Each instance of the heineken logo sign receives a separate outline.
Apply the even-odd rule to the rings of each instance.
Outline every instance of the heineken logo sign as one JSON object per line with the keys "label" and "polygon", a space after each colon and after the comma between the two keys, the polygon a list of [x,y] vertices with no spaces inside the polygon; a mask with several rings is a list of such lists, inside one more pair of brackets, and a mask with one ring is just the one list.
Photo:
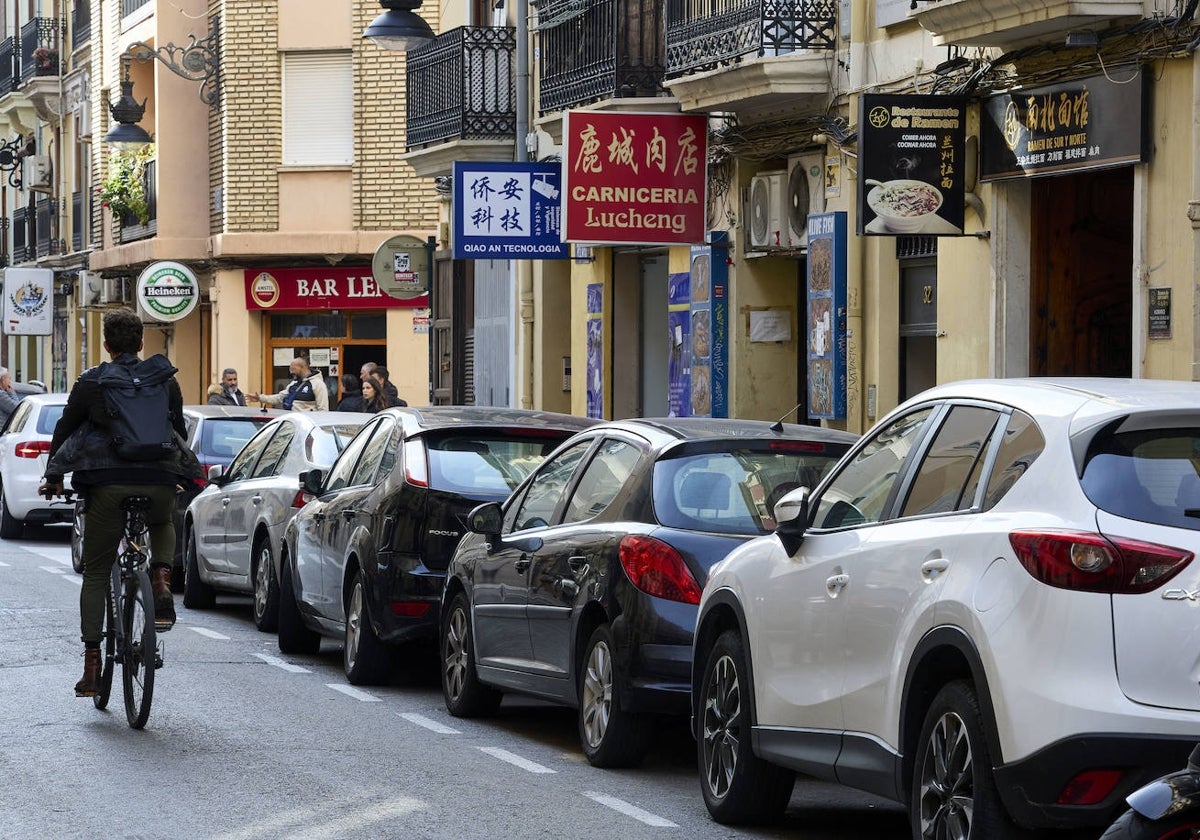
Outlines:
{"label": "heineken logo sign", "polygon": [[157,321],[174,322],[183,319],[195,309],[199,301],[199,290],[195,274],[186,266],[177,262],[161,261],[149,265],[139,276],[137,283],[137,298],[142,310]]}

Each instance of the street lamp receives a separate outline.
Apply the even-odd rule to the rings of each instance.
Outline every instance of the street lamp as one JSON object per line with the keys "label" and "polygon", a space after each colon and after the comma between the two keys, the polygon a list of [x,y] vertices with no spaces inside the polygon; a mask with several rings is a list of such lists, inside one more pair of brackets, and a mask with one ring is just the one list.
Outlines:
{"label": "street lamp", "polygon": [[114,124],[104,137],[104,142],[111,145],[124,152],[136,151],[152,141],[150,135],[137,124],[144,115],[146,99],[139,104],[132,94],[133,82],[130,77],[128,58],[122,58],[124,77],[120,84],[122,93],[118,101],[108,104]]}
{"label": "street lamp", "polygon": [[414,11],[421,6],[422,0],[380,0],[380,5],[386,10],[372,21],[363,33],[363,37],[371,40],[382,48],[394,51],[406,51],[426,44],[434,40],[434,34],[428,23]]}

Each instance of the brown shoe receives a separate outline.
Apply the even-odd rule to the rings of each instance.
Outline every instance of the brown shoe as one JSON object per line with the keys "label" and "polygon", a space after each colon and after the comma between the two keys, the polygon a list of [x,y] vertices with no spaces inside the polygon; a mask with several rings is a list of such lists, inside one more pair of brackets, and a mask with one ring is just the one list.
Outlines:
{"label": "brown shoe", "polygon": [[101,652],[99,648],[86,648],[84,652],[84,670],[82,678],[75,684],[75,692],[77,697],[90,697],[98,695],[100,691],[102,664]]}
{"label": "brown shoe", "polygon": [[171,568],[166,566],[156,566],[151,569],[151,579],[154,602],[155,620],[155,629],[160,633],[171,629],[176,621],[176,617],[171,586]]}

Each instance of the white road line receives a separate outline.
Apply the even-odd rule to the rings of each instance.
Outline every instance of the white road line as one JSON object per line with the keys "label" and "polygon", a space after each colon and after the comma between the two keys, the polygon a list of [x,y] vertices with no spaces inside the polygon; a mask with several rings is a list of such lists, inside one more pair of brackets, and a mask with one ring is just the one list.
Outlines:
{"label": "white road line", "polygon": [[57,575],[65,575],[68,569],[60,567],[42,566],[41,565],[40,569]]}
{"label": "white road line", "polygon": [[33,545],[22,545],[23,549],[42,558],[56,562],[66,566],[70,566],[70,551],[69,547],[54,548],[46,548]]}
{"label": "white road line", "polygon": [[539,774],[552,774],[556,771],[503,749],[492,747],[478,747],[483,752],[532,773]]}
{"label": "white road line", "polygon": [[290,673],[313,673],[308,669],[285,661],[277,657],[261,653],[256,653],[255,656],[259,658],[269,665],[279,668]]}
{"label": "white road line", "polygon": [[380,698],[374,696],[366,692],[344,684],[326,684],[327,687],[353,698],[365,702],[381,702]]}
{"label": "white road line", "polygon": [[0,567],[9,567],[10,564],[5,563],[1,561],[0,562]]}
{"label": "white road line", "polygon": [[398,713],[400,717],[410,722],[439,734],[445,734],[450,735],[461,734],[460,731],[440,723],[430,718],[418,713]]}
{"label": "white road line", "polygon": [[82,576],[78,575],[64,575],[59,578],[81,587],[83,581]]}
{"label": "white road line", "polygon": [[188,629],[198,634],[212,639],[223,640],[229,640],[230,637],[213,630],[203,627],[189,626]]}
{"label": "white road line", "polygon": [[625,801],[606,794],[586,790],[583,795],[590,799],[650,826],[672,828],[679,827],[676,823],[644,810]]}

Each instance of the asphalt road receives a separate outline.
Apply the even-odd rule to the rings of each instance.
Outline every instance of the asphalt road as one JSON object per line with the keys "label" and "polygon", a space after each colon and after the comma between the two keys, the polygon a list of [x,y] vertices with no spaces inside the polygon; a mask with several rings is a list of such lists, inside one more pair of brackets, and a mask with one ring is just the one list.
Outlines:
{"label": "asphalt road", "polygon": [[908,836],[905,817],[897,805],[837,786],[800,778],[785,817],[778,824],[754,830],[734,830],[711,822],[701,800],[695,769],[695,748],[683,721],[659,728],[649,760],[637,770],[597,770],[587,764],[578,748],[574,711],[507,696],[497,718],[459,721],[445,712],[432,658],[415,661],[386,687],[360,690],[348,685],[341,670],[341,646],[326,640],[317,656],[281,656],[274,637],[255,630],[248,599],[220,597],[215,611],[188,611],[177,596],[178,624],[165,635],[165,667],[157,673],[153,710],[144,732],[127,727],[117,674],[107,712],[72,694],[82,666],[78,627],[79,578],[70,568],[66,528],[27,529],[26,540],[0,542],[0,833],[4,838],[282,838],[789,837],[816,840],[899,840]]}

